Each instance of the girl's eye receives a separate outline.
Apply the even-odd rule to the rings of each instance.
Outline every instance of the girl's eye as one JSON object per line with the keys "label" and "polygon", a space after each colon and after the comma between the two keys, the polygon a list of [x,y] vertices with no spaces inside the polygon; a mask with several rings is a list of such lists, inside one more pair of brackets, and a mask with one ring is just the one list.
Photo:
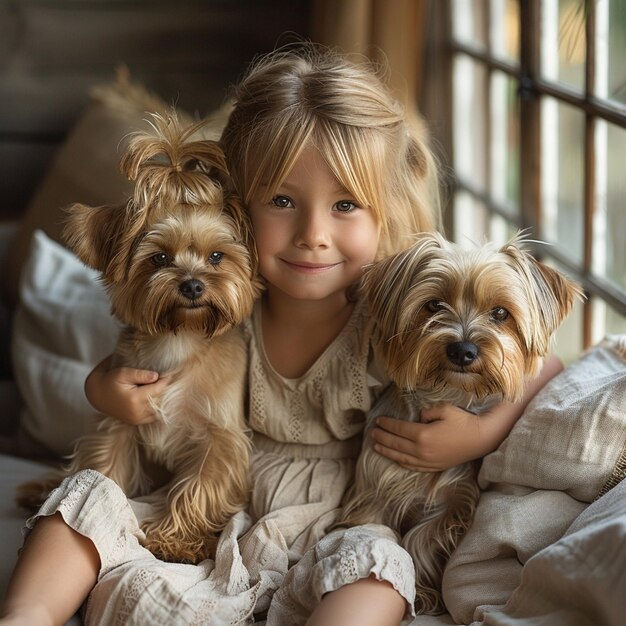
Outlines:
{"label": "girl's eye", "polygon": [[343,200],[345,201],[340,201],[335,204],[335,208],[338,212],[347,213],[351,212],[357,208],[357,206],[353,201]]}
{"label": "girl's eye", "polygon": [[224,254],[224,253],[217,251],[210,254],[208,259],[210,264],[214,266],[215,266],[219,265],[223,258]]}
{"label": "girl's eye", "polygon": [[435,300],[431,300],[426,303],[426,307],[428,311],[432,313],[436,313],[444,309],[445,307],[444,303],[441,301]]}
{"label": "girl's eye", "polygon": [[151,256],[150,261],[157,267],[164,267],[168,265],[172,262],[172,257],[164,252],[158,252]]}
{"label": "girl's eye", "polygon": [[509,312],[505,308],[501,307],[497,307],[492,310],[490,314],[492,319],[497,322],[502,322],[506,320],[509,316]]}
{"label": "girl's eye", "polygon": [[279,195],[272,198],[272,204],[280,208],[293,208],[293,205],[289,197]]}

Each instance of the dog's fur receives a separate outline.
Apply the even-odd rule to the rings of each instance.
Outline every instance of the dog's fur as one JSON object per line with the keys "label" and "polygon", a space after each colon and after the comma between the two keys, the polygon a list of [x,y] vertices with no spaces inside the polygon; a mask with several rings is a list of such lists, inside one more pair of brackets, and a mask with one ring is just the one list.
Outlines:
{"label": "dog's fur", "polygon": [[370,412],[353,487],[349,493],[340,525],[380,523],[398,530],[401,542],[414,559],[416,570],[416,611],[433,614],[444,611],[440,588],[443,568],[454,547],[471,522],[479,494],[473,464],[469,463],[440,472],[419,472],[406,469],[374,451],[370,433],[376,417],[382,415],[419,422],[421,409],[448,402],[480,414],[503,399],[514,401],[521,399],[526,381],[538,375],[556,329],[569,312],[580,289],[561,274],[531,257],[519,235],[500,249],[489,245],[467,251],[435,234],[423,234],[411,248],[371,266],[364,275],[363,288],[375,323],[374,348],[393,382]]}
{"label": "dog's fur", "polygon": [[[217,537],[230,517],[245,506],[249,493],[249,438],[244,420],[246,349],[240,330],[235,327],[249,315],[260,288],[256,278],[256,264],[247,218],[236,196],[230,191],[223,153],[216,142],[191,140],[200,125],[182,129],[175,117],[152,116],[156,135],[135,135],[121,161],[123,173],[136,181],[134,197],[122,206],[90,207],[78,204],[70,207],[65,233],[69,247],[88,265],[102,272],[102,280],[109,294],[114,315],[125,324],[114,353],[113,365],[153,370],[172,378],[160,397],[150,399],[158,420],[136,427],[109,417],[102,418],[97,431],[78,440],[69,464],[61,471],[64,476],[90,467],[113,479],[131,497],[149,493],[153,487],[144,466],[146,461],[163,466],[172,474],[171,482],[149,498],[157,513],[143,524],[146,547],[164,560],[196,562],[213,555]],[[58,476],[51,480],[23,486],[17,501],[31,506],[60,481]]]}

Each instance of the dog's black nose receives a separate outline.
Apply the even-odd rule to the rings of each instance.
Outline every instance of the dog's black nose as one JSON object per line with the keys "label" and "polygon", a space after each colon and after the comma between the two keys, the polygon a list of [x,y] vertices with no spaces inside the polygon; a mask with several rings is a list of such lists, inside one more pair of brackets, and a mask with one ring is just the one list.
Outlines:
{"label": "dog's black nose", "polygon": [[469,342],[456,342],[448,345],[446,351],[449,360],[456,365],[463,366],[471,364],[477,357],[479,352],[478,347],[476,344]]}
{"label": "dog's black nose", "polygon": [[194,279],[189,280],[185,281],[179,285],[179,290],[184,297],[190,300],[194,300],[201,296],[204,291],[204,284],[200,280]]}

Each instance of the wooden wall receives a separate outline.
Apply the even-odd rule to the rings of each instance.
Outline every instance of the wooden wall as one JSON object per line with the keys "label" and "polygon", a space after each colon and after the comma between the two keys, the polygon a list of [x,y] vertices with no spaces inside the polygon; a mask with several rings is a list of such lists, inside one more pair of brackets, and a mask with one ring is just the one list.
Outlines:
{"label": "wooden wall", "polygon": [[0,198],[0,219],[19,217],[26,206],[54,153],[85,104],[91,86],[113,81],[117,65],[126,64],[133,79],[190,112],[207,113],[223,100],[227,85],[236,80],[254,54],[272,49],[289,31],[304,37],[309,35],[309,1],[302,0],[0,0]]}

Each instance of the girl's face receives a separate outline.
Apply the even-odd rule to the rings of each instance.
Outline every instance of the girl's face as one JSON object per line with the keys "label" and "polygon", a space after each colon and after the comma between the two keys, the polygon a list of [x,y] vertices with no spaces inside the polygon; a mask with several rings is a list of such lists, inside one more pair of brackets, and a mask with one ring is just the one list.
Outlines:
{"label": "girl's face", "polygon": [[316,148],[310,144],[304,150],[270,202],[263,202],[264,189],[260,188],[248,204],[259,257],[259,271],[268,283],[268,291],[277,290],[295,299],[320,300],[340,294],[345,295],[346,289],[361,278],[363,266],[374,261],[378,246],[380,229],[370,208],[360,206],[335,177]]}

